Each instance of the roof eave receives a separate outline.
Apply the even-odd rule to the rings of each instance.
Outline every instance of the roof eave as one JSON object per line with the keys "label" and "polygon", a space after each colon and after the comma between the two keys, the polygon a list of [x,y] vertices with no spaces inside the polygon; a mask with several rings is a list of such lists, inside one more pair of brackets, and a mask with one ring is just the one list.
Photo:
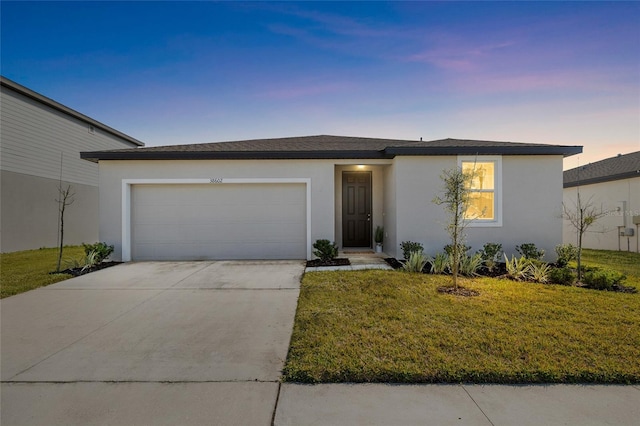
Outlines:
{"label": "roof eave", "polygon": [[249,152],[243,151],[216,152],[212,151],[205,152],[197,151],[147,151],[141,150],[137,151],[118,152],[114,151],[80,152],[80,158],[94,162],[98,162],[103,160],[222,160],[263,159],[384,159],[392,158],[394,157],[382,151],[364,151],[360,150],[348,151],[256,151]]}
{"label": "roof eave", "polygon": [[637,170],[618,174],[585,179],[568,182],[564,182],[563,185],[564,188],[568,188],[599,183],[607,182],[640,177],[640,170]]}
{"label": "roof eave", "polygon": [[445,147],[389,147],[385,149],[385,152],[391,155],[494,155],[562,155],[566,157],[577,154],[582,153],[582,146],[561,146],[549,145],[547,146],[497,146],[493,147],[485,146],[467,146]]}

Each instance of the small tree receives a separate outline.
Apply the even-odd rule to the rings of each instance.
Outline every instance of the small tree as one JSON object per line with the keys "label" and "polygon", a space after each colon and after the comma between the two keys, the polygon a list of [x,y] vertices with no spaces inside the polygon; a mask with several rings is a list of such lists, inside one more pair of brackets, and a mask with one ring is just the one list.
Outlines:
{"label": "small tree", "polygon": [[471,192],[470,188],[473,177],[473,173],[465,172],[460,168],[454,168],[452,169],[443,171],[441,178],[444,184],[443,197],[437,196],[433,199],[434,204],[443,205],[448,215],[448,221],[446,224],[446,229],[451,239],[450,265],[451,269],[454,289],[459,289],[457,284],[460,260],[466,251],[464,244],[466,236],[464,232],[470,221],[465,217],[471,196]]}
{"label": "small tree", "polygon": [[562,217],[569,222],[576,231],[578,248],[577,249],[577,267],[578,281],[580,282],[582,278],[582,268],[581,263],[582,243],[583,237],[589,228],[596,223],[596,221],[607,214],[607,212],[597,208],[592,204],[592,196],[583,203],[578,191],[576,203],[575,201],[573,208],[569,207],[563,202],[563,210]]}
{"label": "small tree", "polygon": [[55,201],[59,203],[59,250],[57,263],[56,272],[60,272],[61,263],[63,250],[64,226],[64,215],[66,207],[73,204],[75,193],[71,191],[73,190],[70,184],[64,190],[61,184],[58,188],[59,195],[59,199]]}

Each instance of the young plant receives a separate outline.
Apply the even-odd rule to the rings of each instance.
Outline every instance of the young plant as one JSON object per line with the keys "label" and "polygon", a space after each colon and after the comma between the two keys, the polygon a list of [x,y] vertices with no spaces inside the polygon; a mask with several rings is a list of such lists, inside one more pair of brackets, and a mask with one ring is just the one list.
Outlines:
{"label": "young plant", "polygon": [[460,261],[464,253],[465,230],[469,223],[466,213],[471,199],[471,183],[474,177],[473,173],[465,173],[461,168],[457,167],[449,170],[445,170],[441,176],[444,187],[443,195],[434,198],[433,202],[438,205],[443,205],[445,210],[448,214],[448,221],[445,228],[450,236],[452,249],[450,254],[452,270],[452,283],[454,288],[458,290],[458,277]]}
{"label": "young plant", "polygon": [[400,245],[401,248],[403,253],[403,259],[408,260],[412,252],[423,252],[424,250],[422,244],[416,242],[408,241],[403,241]]}
{"label": "young plant", "polygon": [[415,251],[410,254],[408,259],[406,263],[404,264],[403,269],[408,272],[421,273],[428,260],[427,256],[424,255],[422,251]]}
{"label": "young plant", "polygon": [[495,267],[502,254],[502,244],[496,243],[485,243],[482,249],[477,252],[480,255],[483,262],[488,269],[492,272]]}
{"label": "young plant", "polygon": [[504,256],[506,262],[507,276],[512,279],[516,281],[525,281],[528,276],[529,267],[531,263],[531,261],[523,256],[519,258],[513,256],[510,260],[505,253]]}
{"label": "young plant", "polygon": [[573,284],[575,280],[575,276],[572,270],[566,267],[560,268],[552,268],[549,273],[549,281],[556,284],[565,285],[569,286]]}
{"label": "young plant", "polygon": [[531,281],[542,283],[547,283],[549,280],[549,275],[551,268],[548,264],[542,262],[530,261],[527,273],[527,278]]}
{"label": "young plant", "polygon": [[595,224],[597,220],[606,215],[609,212],[598,209],[592,204],[592,196],[583,203],[578,190],[577,199],[572,208],[563,202],[563,209],[562,218],[570,222],[571,226],[576,230],[578,247],[577,248],[577,267],[578,281],[582,280],[582,267],[581,263],[582,245],[583,235]]}
{"label": "young plant", "polygon": [[484,263],[480,254],[476,253],[475,255],[471,256],[466,255],[462,257],[459,267],[459,271],[461,275],[472,277],[473,276],[478,276],[477,272],[482,265]]}
{"label": "young plant", "polygon": [[57,263],[56,272],[60,272],[61,263],[63,251],[64,243],[64,219],[66,207],[72,205],[74,201],[75,192],[72,192],[72,186],[68,185],[64,190],[60,181],[58,188],[59,198],[55,201],[58,203],[59,217],[59,247]]}
{"label": "young plant", "polygon": [[544,257],[545,251],[536,247],[534,243],[525,243],[519,246],[516,246],[516,250],[519,254],[527,259],[534,260],[540,260]]}
{"label": "young plant", "polygon": [[100,263],[99,258],[99,253],[95,251],[90,251],[82,257],[78,259],[73,258],[66,260],[67,268],[72,269],[79,269],[83,272]]}
{"label": "young plant", "polygon": [[433,274],[444,274],[450,266],[450,260],[449,256],[445,253],[437,253],[435,257],[431,259],[431,265],[430,272]]}
{"label": "young plant", "polygon": [[[469,250],[473,247],[462,244],[459,245],[459,250],[461,254],[461,256],[465,256]],[[450,244],[448,244],[444,246],[444,250],[446,254],[451,255],[452,255],[453,251],[453,246]]]}
{"label": "young plant", "polygon": [[91,253],[95,253],[92,255],[95,259],[95,264],[98,264],[104,261],[107,257],[113,253],[114,249],[114,245],[108,245],[103,242],[98,242],[94,244],[87,244],[83,243],[84,252],[88,258]]}
{"label": "young plant", "polygon": [[313,254],[319,258],[324,262],[329,261],[337,257],[338,252],[338,248],[336,244],[326,239],[318,239],[313,245],[314,250]]}
{"label": "young plant", "polygon": [[383,242],[384,236],[384,227],[380,226],[377,226],[375,230],[374,237],[374,239],[375,243],[380,244],[384,243]]}
{"label": "young plant", "polygon": [[576,259],[578,250],[574,245],[570,244],[562,245],[562,244],[555,247],[555,250],[558,257],[556,263],[560,268],[567,266],[569,262]]}
{"label": "young plant", "polygon": [[624,274],[608,269],[595,269],[584,272],[583,281],[589,288],[601,290],[612,290],[614,286],[620,285],[626,278]]}

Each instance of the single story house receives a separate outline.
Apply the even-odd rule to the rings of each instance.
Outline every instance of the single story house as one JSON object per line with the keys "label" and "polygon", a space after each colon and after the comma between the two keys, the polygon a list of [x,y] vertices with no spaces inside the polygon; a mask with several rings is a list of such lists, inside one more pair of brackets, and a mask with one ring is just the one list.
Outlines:
{"label": "single story house", "polygon": [[[639,237],[638,233],[640,226],[640,151],[616,156],[575,168],[564,172],[564,185],[563,197],[565,205],[569,208],[575,209],[579,192],[582,205],[589,203],[605,215],[596,221],[583,237],[583,247],[594,249],[631,251],[640,252]],[[563,231],[563,239],[565,243],[577,244],[577,231],[569,222],[565,221]]]}
{"label": "single story house", "polygon": [[313,242],[318,239],[334,240],[340,248],[371,248],[373,232],[377,226],[384,226],[384,252],[391,256],[401,257],[400,242],[408,240],[422,243],[429,255],[441,251],[449,240],[444,228],[447,217],[443,208],[431,202],[443,187],[440,177],[444,169],[475,166],[484,173],[473,183],[474,211],[483,213],[469,225],[467,243],[477,249],[487,242],[500,242],[509,254],[518,244],[531,242],[553,254],[553,247],[562,242],[562,221],[559,215],[562,201],[562,158],[581,152],[583,147],[452,139],[417,141],[319,135],[314,136],[126,149],[81,153],[81,158],[100,163],[100,239],[115,245],[114,258],[120,260],[262,259],[311,259]]}
{"label": "single story house", "polygon": [[145,144],[133,138],[4,77],[0,77],[0,180],[1,192],[0,215],[0,253],[57,246],[59,221],[58,188],[70,186],[74,202],[65,210],[65,230],[64,243],[69,244],[92,243],[98,240],[99,197],[98,192],[98,165],[79,159],[80,151],[139,147]]}

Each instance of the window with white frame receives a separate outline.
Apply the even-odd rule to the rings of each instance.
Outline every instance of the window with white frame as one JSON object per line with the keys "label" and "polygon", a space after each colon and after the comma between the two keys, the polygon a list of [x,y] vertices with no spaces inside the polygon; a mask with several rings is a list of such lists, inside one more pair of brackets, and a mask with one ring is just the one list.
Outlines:
{"label": "window with white frame", "polygon": [[470,201],[465,214],[465,218],[471,221],[470,226],[501,226],[502,222],[501,217],[501,157],[491,156],[471,156],[467,157],[459,157],[457,162],[464,173],[472,174],[472,178],[469,184],[470,194]]}

